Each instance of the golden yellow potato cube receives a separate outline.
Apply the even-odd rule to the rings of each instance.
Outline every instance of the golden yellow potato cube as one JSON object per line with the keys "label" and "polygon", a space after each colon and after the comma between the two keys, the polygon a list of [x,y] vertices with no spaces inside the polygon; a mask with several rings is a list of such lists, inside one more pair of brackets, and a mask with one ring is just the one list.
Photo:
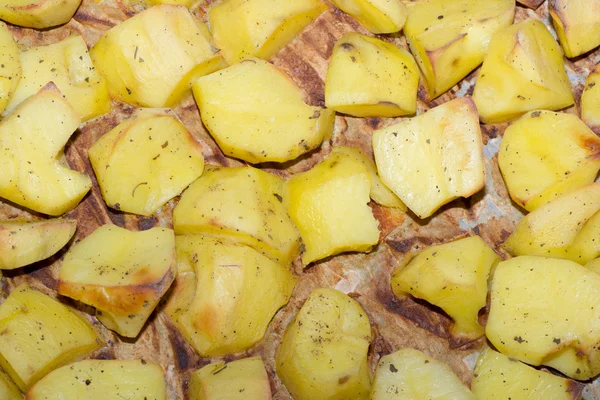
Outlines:
{"label": "golden yellow potato cube", "polygon": [[371,394],[370,400],[430,399],[443,400],[475,400],[475,396],[470,391],[447,365],[415,349],[405,348],[381,358],[378,364]]}
{"label": "golden yellow potato cube", "polygon": [[21,390],[25,391],[33,384],[53,370],[88,355],[95,350],[103,346],[103,343],[88,321],[56,300],[23,283],[13,290],[0,308],[0,366],[12,379]]}
{"label": "golden yellow potato cube", "polygon": [[89,149],[88,154],[105,201],[110,207],[127,212],[148,216],[154,213],[168,201],[182,192],[185,188],[202,174],[204,167],[202,148],[185,126],[174,116],[155,110],[142,110],[104,135]]}
{"label": "golden yellow potato cube", "polygon": [[0,221],[0,269],[9,270],[22,267],[50,257],[56,253],[68,243],[75,233],[77,224],[77,220],[51,219],[42,221],[26,221],[20,220]]}
{"label": "golden yellow potato cube", "polygon": [[8,116],[0,122],[0,171],[0,196],[10,201],[38,212],[50,215],[61,215],[75,207],[90,189],[93,183],[87,175],[70,169],[62,156],[64,147],[72,134],[79,126],[80,120],[77,114],[54,84],[50,83],[36,94],[23,102]]}
{"label": "golden yellow potato cube", "polygon": [[340,9],[353,17],[364,27],[371,32],[376,34],[393,33],[400,31],[403,27],[407,18],[407,8],[401,0],[332,0],[333,4]]}
{"label": "golden yellow potato cube", "polygon": [[549,0],[548,5],[550,15],[560,43],[567,57],[572,58],[583,54],[599,46],[600,46],[600,0]]}
{"label": "golden yellow potato cube", "polygon": [[543,23],[535,19],[529,19],[498,31],[492,38],[474,89],[473,97],[482,121],[491,124],[516,119],[528,111],[544,109],[557,110],[573,105],[574,100],[569,79],[563,61],[563,55],[559,46]]}
{"label": "golden yellow potato cube", "polygon": [[44,46],[28,48],[21,51],[20,56],[20,62],[22,66],[22,75],[13,97],[6,109],[6,113],[13,111],[17,106],[31,96],[36,94],[39,90],[50,82],[55,84],[82,120],[85,121],[106,113],[110,111],[112,107],[106,82],[102,76],[98,74],[91,61],[87,46],[81,36],[73,35],[59,42]]}
{"label": "golden yellow potato cube", "polygon": [[26,400],[46,400],[50,399],[71,400],[91,400],[126,399],[167,400],[164,376],[161,367],[157,364],[143,360],[85,360],[67,365],[52,372],[40,380],[27,392]]}
{"label": "golden yellow potato cube", "polygon": [[276,372],[292,396],[296,400],[343,400],[347,399],[364,400],[368,398],[371,385],[367,356],[371,335],[369,318],[359,303],[342,292],[327,287],[313,291],[295,317],[288,325],[276,353]]}
{"label": "golden yellow potato cube", "polygon": [[428,95],[432,99],[446,92],[482,63],[487,52],[490,39],[495,32],[512,24],[515,10],[515,0],[421,0],[417,2],[408,3],[408,16],[404,29],[411,51],[415,57],[423,74]]}
{"label": "golden yellow potato cube", "polygon": [[99,72],[106,78],[111,94],[119,100],[142,107],[173,107],[190,91],[192,82],[199,77],[213,72],[225,66],[224,62],[211,44],[207,28],[193,16],[185,6],[159,5],[150,8],[106,31],[90,51],[91,58]]}
{"label": "golden yellow potato cube", "polygon": [[4,112],[15,92],[20,79],[22,70],[20,61],[19,50],[11,32],[5,23],[0,22],[0,65],[2,66],[0,69],[0,115]]}
{"label": "golden yellow potato cube", "polygon": [[174,229],[177,234],[206,233],[213,235],[222,235],[242,244],[249,246],[277,262],[288,265],[298,254],[300,247],[300,234],[287,213],[282,201],[284,181],[280,178],[261,170],[250,167],[222,168],[211,167],[184,192],[173,212]]}
{"label": "golden yellow potato cube", "polygon": [[248,59],[218,72],[198,79],[193,86],[193,92],[201,113],[202,121],[225,155],[241,159],[250,163],[281,162],[292,160],[303,154],[320,146],[322,142],[330,137],[333,129],[335,113],[331,110],[310,106],[305,103],[301,92],[287,75],[268,62],[258,59]]}
{"label": "golden yellow potato cube", "polygon": [[505,131],[498,158],[499,166],[510,195],[515,202],[530,212],[563,194],[576,190],[593,182],[600,168],[600,138],[593,132],[575,115],[545,111],[534,111],[525,115],[508,127]]}
{"label": "golden yellow potato cube", "polygon": [[221,52],[226,61],[232,65],[244,59],[255,57],[268,59],[289,43],[318,16],[328,8],[321,0],[223,0],[211,6],[208,10],[208,19],[215,45]]}
{"label": "golden yellow potato cube", "polygon": [[174,325],[195,350],[203,357],[214,357],[243,351],[254,345],[262,339],[271,320],[277,311],[288,302],[296,282],[296,277],[284,266],[271,260],[250,247],[232,242],[225,239],[206,235],[186,235],[176,237],[178,274],[174,290],[165,311]]}
{"label": "golden yellow potato cube", "polygon": [[485,184],[482,141],[479,120],[475,106],[470,98],[464,97],[447,102],[417,117],[404,120],[396,124],[374,132],[373,137],[373,149],[379,175],[383,183],[388,187],[420,218],[427,218],[443,205],[459,197],[468,197],[480,190]]}
{"label": "golden yellow potato cube", "polygon": [[325,160],[308,171],[295,175],[285,183],[283,199],[289,215],[300,231],[305,251],[302,255],[302,260],[305,265],[329,256],[349,251],[367,252],[378,243],[379,237],[378,221],[374,217],[371,209],[368,205],[371,186],[371,177],[367,169],[360,160],[340,152],[333,152]]}
{"label": "golden yellow potato cube", "polygon": [[588,76],[581,98],[581,115],[583,120],[588,126],[597,131],[600,132],[600,64],[595,67],[595,68]]}
{"label": "golden yellow potato cube", "polygon": [[486,329],[487,337],[497,350],[508,356],[532,365],[545,365],[556,369],[570,377],[581,380],[585,380],[600,374],[600,298],[597,294],[600,290],[600,275],[572,261],[533,256],[521,256],[499,263],[494,273],[491,291],[491,304]]}
{"label": "golden yellow potato cube", "polygon": [[15,25],[31,28],[41,29],[58,26],[69,22],[83,0],[4,0],[0,4],[0,19]]}
{"label": "golden yellow potato cube", "polygon": [[419,73],[418,68],[410,53],[390,43],[353,32],[345,35],[336,43],[328,68],[325,86],[325,100],[327,107],[339,112],[359,117],[394,117],[416,113],[417,92],[419,80]]}
{"label": "golden yellow potato cube", "polygon": [[249,400],[271,400],[271,390],[268,376],[265,369],[264,363],[260,357],[250,357],[226,363],[221,361],[210,364],[193,373],[190,379],[188,393],[190,400],[217,400],[226,399]]}
{"label": "golden yellow potato cube", "polygon": [[164,228],[153,228],[149,230],[136,232],[127,230],[111,224],[102,226],[71,248],[65,256],[60,268],[58,279],[58,293],[97,308],[97,318],[108,328],[126,337],[136,337],[175,278],[176,270],[175,236],[172,230]]}

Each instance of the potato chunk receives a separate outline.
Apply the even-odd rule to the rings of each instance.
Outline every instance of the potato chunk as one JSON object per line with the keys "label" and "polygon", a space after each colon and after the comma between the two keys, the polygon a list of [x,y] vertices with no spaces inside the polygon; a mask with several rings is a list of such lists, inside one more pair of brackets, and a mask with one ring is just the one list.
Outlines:
{"label": "potato chunk", "polygon": [[62,304],[50,297],[26,285],[22,284],[13,290],[9,296],[0,307],[0,365],[9,375],[21,390],[25,391],[34,383],[54,369],[86,356],[103,345],[101,340],[89,322]]}
{"label": "potato chunk", "polygon": [[300,234],[290,219],[282,202],[283,190],[283,179],[253,167],[219,168],[211,167],[185,191],[173,212],[174,229],[177,234],[200,233],[208,233],[212,235],[223,235],[239,243],[247,245],[278,262],[287,265],[297,256],[300,248]]}
{"label": "potato chunk", "polygon": [[528,7],[533,9],[537,9],[545,0],[517,0],[517,2]]}
{"label": "potato chunk", "polygon": [[370,400],[434,399],[439,400],[474,400],[475,397],[446,364],[434,359],[415,349],[406,348],[382,357],[379,361],[371,394]]}
{"label": "potato chunk", "polygon": [[371,177],[367,169],[360,160],[340,152],[333,152],[322,162],[306,172],[295,175],[286,183],[283,198],[291,219],[299,229],[305,249],[301,259],[305,265],[329,256],[349,251],[367,252],[378,243],[379,237],[378,221],[374,217],[371,209],[368,205],[371,186]]}
{"label": "potato chunk", "polygon": [[597,258],[585,264],[585,267],[595,272],[600,273],[600,258]]}
{"label": "potato chunk", "polygon": [[529,111],[541,109],[558,110],[572,105],[574,101],[570,82],[563,63],[562,51],[548,30],[540,20],[530,19],[500,30],[492,38],[474,89],[473,97],[483,123],[497,123],[515,119]]}
{"label": "potato chunk", "polygon": [[276,372],[294,399],[299,400],[352,399],[359,400],[368,398],[371,385],[370,381],[367,354],[371,337],[371,329],[368,317],[359,303],[343,293],[334,289],[325,288],[314,290],[310,295],[298,313],[286,329],[276,355]]}
{"label": "potato chunk", "polygon": [[195,350],[203,357],[212,357],[239,352],[248,349],[262,339],[271,320],[277,311],[288,302],[296,282],[296,278],[286,267],[269,259],[250,247],[207,235],[185,235],[176,238],[178,273],[175,288],[166,309],[166,313],[179,331]]}
{"label": "potato chunk", "polygon": [[373,148],[378,171],[382,181],[420,218],[429,217],[441,206],[461,196],[468,197],[477,192],[484,186],[484,169],[481,133],[476,109],[470,98],[458,98],[435,108],[422,115],[377,131],[373,135]]}
{"label": "potato chunk", "polygon": [[192,182],[202,174],[204,166],[204,160],[201,147],[184,125],[176,117],[154,110],[145,110],[133,116],[102,136],[89,150],[88,154],[104,198],[108,205],[118,210],[147,216],[153,214],[168,201],[179,194]]}
{"label": "potato chunk", "polygon": [[486,349],[479,357],[474,372],[471,386],[473,392],[478,399],[495,400],[504,400],[509,398],[535,400],[569,400],[579,398],[575,396],[575,385],[572,381],[550,373],[538,370],[490,349]]}
{"label": "potato chunk", "polygon": [[430,99],[437,97],[450,89],[483,62],[492,35],[500,29],[509,26],[513,20],[515,9],[515,0],[456,0],[452,1],[442,0],[422,0],[408,4],[408,18],[403,29],[411,50],[417,61],[425,79],[425,83]]}
{"label": "potato chunk", "polygon": [[192,82],[199,77],[213,72],[225,66],[223,60],[212,47],[207,28],[193,17],[185,6],[159,5],[145,10],[105,32],[89,53],[98,71],[107,79],[111,94],[119,100],[143,107],[173,107],[189,92]]}
{"label": "potato chunk", "polygon": [[304,103],[302,93],[286,75],[268,62],[258,59],[249,59],[218,72],[197,80],[193,86],[194,95],[200,110],[203,122],[225,155],[241,159],[250,163],[281,162],[292,160],[303,154],[320,146],[323,141],[331,136],[335,113],[331,110],[310,106]]}
{"label": "potato chunk", "polygon": [[31,28],[42,29],[64,24],[70,21],[81,3],[81,0],[3,0],[0,4],[0,19],[15,25]]}
{"label": "potato chunk", "polygon": [[190,400],[216,400],[227,399],[250,400],[271,400],[271,392],[269,380],[263,361],[260,357],[251,357],[227,363],[221,361],[210,364],[197,371],[191,376],[189,386],[188,393]]}
{"label": "potato chunk", "polygon": [[106,83],[103,77],[98,74],[91,61],[87,46],[81,36],[74,35],[57,43],[22,50],[20,54],[20,62],[22,66],[22,77],[7,108],[6,113],[10,112],[26,99],[33,95],[50,82],[56,85],[83,121],[85,121],[106,113],[110,111],[112,107]]}
{"label": "potato chunk", "polygon": [[242,60],[253,57],[268,59],[289,43],[319,15],[328,8],[321,0],[223,0],[208,8],[208,19],[214,39],[215,46],[220,49],[226,61],[232,65]]}
{"label": "potato chunk", "polygon": [[41,213],[52,215],[60,215],[74,208],[90,189],[93,183],[87,175],[70,169],[60,156],[67,141],[80,124],[79,117],[54,84],[50,83],[35,95],[24,101],[7,117],[0,124],[0,171],[0,196],[15,203]]}
{"label": "potato chunk", "polygon": [[3,67],[0,70],[0,115],[4,112],[15,92],[21,76],[22,71],[18,48],[12,34],[5,23],[0,22],[0,63]]}
{"label": "potato chunk", "polygon": [[407,18],[407,8],[401,0],[333,0],[332,3],[342,10],[358,20],[361,25],[371,32],[376,34],[393,33],[400,31],[403,27]]}
{"label": "potato chunk", "polygon": [[560,43],[567,57],[572,58],[583,54],[599,46],[600,46],[600,0],[549,0],[549,12]]}
{"label": "potato chunk", "polygon": [[327,107],[339,112],[360,117],[393,117],[415,113],[419,78],[418,68],[410,53],[387,42],[352,32],[345,35],[336,43],[328,68],[325,86],[325,99]]}
{"label": "potato chunk", "polygon": [[9,270],[22,267],[50,257],[56,253],[66,245],[75,233],[77,224],[76,220],[53,219],[42,221],[24,221],[20,220],[4,221],[0,221],[0,269]]}
{"label": "potato chunk", "polygon": [[581,115],[584,122],[595,131],[600,132],[600,63],[590,74],[587,79],[581,99]]}
{"label": "potato chunk", "polygon": [[491,292],[491,306],[486,329],[486,336],[494,346],[504,354],[532,365],[545,365],[556,369],[570,377],[584,381],[600,373],[600,298],[597,294],[600,290],[600,275],[572,261],[532,256],[521,256],[500,263],[495,270]]}
{"label": "potato chunk", "polygon": [[600,139],[575,115],[545,111],[534,111],[525,115],[506,129],[498,159],[499,166],[512,199],[530,212],[563,194],[576,190],[593,182],[600,168]]}
{"label": "potato chunk", "polygon": [[537,209],[523,218],[503,245],[506,250],[513,255],[534,255],[568,259],[584,264],[600,255],[600,243],[597,239],[600,235],[600,182],[596,182],[573,192],[561,196]]}
{"label": "potato chunk", "polygon": [[155,400],[167,400],[163,371],[159,365],[145,360],[84,360],[60,368],[50,373],[33,386],[27,393],[26,400],[45,400],[49,399],[72,400],[140,399]]}
{"label": "potato chunk", "polygon": [[2,400],[22,400],[23,396],[19,389],[14,383],[10,377],[0,370],[0,394],[2,394]]}
{"label": "potato chunk", "polygon": [[67,296],[96,308],[98,319],[107,327],[126,337],[136,337],[160,300],[175,278],[176,268],[175,237],[172,230],[163,228],[154,228],[145,231],[133,232],[111,224],[102,226],[71,248],[65,257],[60,269],[58,281],[58,292],[62,295]]}

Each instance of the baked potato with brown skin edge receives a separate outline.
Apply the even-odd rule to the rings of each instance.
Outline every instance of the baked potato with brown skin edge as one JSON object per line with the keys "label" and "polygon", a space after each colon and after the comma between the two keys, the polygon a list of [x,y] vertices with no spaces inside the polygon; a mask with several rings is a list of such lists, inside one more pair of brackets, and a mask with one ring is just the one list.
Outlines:
{"label": "baked potato with brown skin edge", "polygon": [[560,43],[567,57],[572,58],[579,56],[599,46],[600,46],[600,0],[548,0],[549,13],[551,18]]}
{"label": "baked potato with brown skin edge", "polygon": [[5,0],[0,5],[0,18],[12,24],[29,28],[42,29],[53,27],[64,24],[70,21],[83,0]]}

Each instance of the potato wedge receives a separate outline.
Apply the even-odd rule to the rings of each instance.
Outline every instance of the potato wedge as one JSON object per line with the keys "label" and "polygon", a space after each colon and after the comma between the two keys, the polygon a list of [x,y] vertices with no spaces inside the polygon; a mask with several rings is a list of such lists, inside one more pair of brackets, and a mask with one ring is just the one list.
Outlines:
{"label": "potato wedge", "polygon": [[371,334],[371,329],[368,317],[359,303],[343,293],[334,289],[325,288],[314,290],[286,329],[277,351],[275,360],[277,374],[295,400],[356,399],[367,399],[371,388],[367,355]]}
{"label": "potato wedge", "polygon": [[0,392],[3,400],[23,400],[23,395],[18,388],[14,383],[10,377],[2,371],[0,369]]}
{"label": "potato wedge", "polygon": [[327,107],[339,112],[359,117],[393,117],[414,114],[416,110],[417,91],[419,82],[419,73],[418,68],[410,53],[390,43],[374,38],[352,32],[345,35],[336,43],[329,63],[325,85],[325,100]]}
{"label": "potato wedge", "polygon": [[21,76],[22,71],[19,53],[19,50],[11,32],[8,28],[6,24],[0,21],[0,64],[3,68],[0,68],[0,115],[4,112],[15,92]]}
{"label": "potato wedge", "polygon": [[271,320],[277,311],[288,302],[296,282],[296,277],[284,266],[271,260],[250,247],[207,235],[187,235],[177,237],[176,242],[177,252],[178,274],[174,292],[170,298],[165,311],[174,325],[195,350],[203,357],[214,357],[243,351],[251,347],[262,339]]}
{"label": "potato wedge", "polygon": [[208,10],[208,19],[214,39],[215,46],[220,49],[223,56],[228,63],[232,65],[248,58],[256,57],[264,59],[268,59],[289,43],[318,16],[328,8],[321,0],[223,0],[211,6]]}
{"label": "potato wedge", "polygon": [[575,115],[545,111],[534,111],[525,115],[508,127],[505,131],[498,158],[499,166],[511,197],[515,202],[529,211],[533,210],[564,194],[578,189],[592,183],[595,179],[600,168],[600,138],[596,135]]}
{"label": "potato wedge", "polygon": [[583,54],[599,46],[600,46],[600,0],[549,0],[548,5],[550,15],[560,43],[567,57],[572,58]]}
{"label": "potato wedge", "polygon": [[470,98],[463,97],[453,100],[435,108],[420,116],[402,121],[396,124],[374,132],[373,137],[373,149],[379,175],[383,183],[388,187],[420,218],[427,218],[443,205],[459,197],[468,197],[477,192],[485,185],[482,140],[476,108]]}
{"label": "potato wedge", "polygon": [[600,64],[598,64],[588,77],[581,98],[581,116],[584,122],[597,133],[600,132]]}
{"label": "potato wedge", "polygon": [[25,400],[43,400],[50,399],[73,400],[139,399],[166,400],[166,388],[162,368],[157,364],[143,360],[84,360],[67,365],[52,372],[40,380],[27,392]]}
{"label": "potato wedge", "polygon": [[531,110],[558,110],[572,105],[574,100],[569,79],[564,66],[562,51],[544,24],[540,20],[530,19],[498,31],[492,38],[474,89],[473,98],[483,122],[487,124],[498,123],[515,119]]}
{"label": "potato wedge", "polygon": [[333,0],[332,3],[340,9],[355,18],[364,27],[371,32],[377,34],[392,33],[399,32],[403,27],[406,21],[408,12],[404,3],[400,0]]}
{"label": "potato wedge", "polygon": [[289,77],[268,62],[258,59],[248,59],[216,73],[201,78],[194,83],[193,90],[204,124],[225,155],[253,163],[289,161],[320,146],[323,141],[329,139],[332,133],[335,113],[331,110],[305,105],[302,94]]}
{"label": "potato wedge", "polygon": [[185,188],[202,174],[204,167],[202,148],[185,126],[176,117],[157,110],[145,110],[139,111],[104,135],[89,149],[88,154],[105,201],[110,207],[127,212],[148,216],[154,213],[168,201],[182,192]]}
{"label": "potato wedge", "polygon": [[11,114],[0,122],[0,168],[3,172],[0,176],[0,196],[10,201],[38,212],[54,216],[62,214],[74,208],[91,188],[92,184],[91,180],[87,175],[70,169],[62,157],[63,148],[72,134],[80,125],[80,118],[55,85],[50,83],[37,93],[20,104]]}
{"label": "potato wedge", "polygon": [[82,0],[3,0],[0,4],[0,19],[15,25],[31,28],[41,29],[53,27],[67,23],[73,16],[81,3]]}
{"label": "potato wedge", "polygon": [[175,278],[176,268],[175,237],[172,230],[164,228],[153,228],[149,230],[136,232],[127,230],[111,224],[102,226],[71,248],[65,256],[59,271],[58,284],[58,293],[97,308],[97,318],[108,328],[126,337],[136,337],[139,333],[161,298],[166,292]]}
{"label": "potato wedge", "polygon": [[219,168],[211,167],[185,191],[173,212],[174,229],[177,234],[202,233],[225,236],[237,242],[251,247],[277,262],[287,265],[298,255],[300,248],[300,234],[288,215],[282,202],[283,190],[283,179],[253,167]]}
{"label": "potato wedge", "polygon": [[408,18],[403,29],[411,50],[423,74],[427,91],[430,99],[434,99],[450,89],[483,62],[492,35],[497,31],[513,23],[515,8],[515,0],[456,0],[452,1],[442,0],[421,0],[417,2],[408,3]]}
{"label": "potato wedge", "polygon": [[20,220],[0,221],[0,269],[7,270],[19,268],[50,257],[56,253],[68,243],[75,233],[77,224],[76,220],[51,219],[43,221],[24,221]]}
{"label": "potato wedge", "polygon": [[106,31],[90,51],[91,57],[97,69],[107,80],[111,95],[120,100],[137,106],[158,108],[175,106],[182,98],[189,94],[192,82],[199,77],[213,72],[224,67],[225,63],[212,46],[207,28],[192,16],[186,6],[158,5],[141,12],[133,17]]}
{"label": "potato wedge", "polygon": [[549,366],[574,379],[585,380],[600,374],[600,299],[597,294],[600,289],[600,275],[572,261],[532,256],[521,256],[499,263],[494,273],[491,291],[491,306],[486,327],[486,334],[491,343],[503,354],[529,364]]}

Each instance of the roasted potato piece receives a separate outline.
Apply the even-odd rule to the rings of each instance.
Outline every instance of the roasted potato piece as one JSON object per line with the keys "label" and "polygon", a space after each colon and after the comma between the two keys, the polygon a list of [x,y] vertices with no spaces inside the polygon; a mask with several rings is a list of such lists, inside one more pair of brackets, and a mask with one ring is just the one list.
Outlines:
{"label": "roasted potato piece", "polygon": [[517,0],[517,2],[530,8],[535,9],[539,7],[545,0]]}
{"label": "roasted potato piece", "polygon": [[202,357],[211,357],[234,353],[248,349],[262,339],[269,324],[277,310],[288,302],[296,282],[295,276],[284,266],[271,260],[250,247],[234,243],[223,238],[218,238],[205,235],[177,236],[176,242],[178,270],[178,275],[174,291],[166,308],[166,313],[183,336]]}
{"label": "roasted potato piece", "polygon": [[498,158],[499,166],[511,197],[515,202],[530,212],[563,194],[576,190],[593,182],[600,168],[600,139],[575,115],[546,111],[534,111],[523,116],[505,130]]}
{"label": "roasted potato piece", "polygon": [[590,74],[587,79],[581,99],[581,115],[584,122],[590,127],[597,132],[600,132],[600,64],[598,64],[594,70]]}
{"label": "roasted potato piece", "polygon": [[371,208],[367,205],[371,188],[371,176],[362,161],[338,151],[330,154],[325,160],[308,171],[293,176],[285,185],[283,199],[289,215],[300,231],[305,251],[302,255],[302,262],[306,265],[329,256],[349,251],[367,252],[378,243],[379,237],[378,221],[374,218]]}
{"label": "roasted potato piece", "polygon": [[292,160],[303,154],[320,146],[322,142],[331,136],[335,113],[331,110],[310,106],[304,102],[302,93],[286,75],[268,62],[258,59],[249,59],[218,72],[204,77],[196,81],[193,86],[194,95],[200,111],[203,122],[225,155],[241,159],[250,163],[277,162]]}
{"label": "roasted potato piece", "polygon": [[373,149],[379,175],[383,183],[388,187],[420,218],[429,217],[441,206],[459,197],[468,197],[480,190],[485,183],[481,132],[476,108],[470,98],[463,97],[447,102],[415,118],[404,120],[394,125],[374,132],[373,137]]}
{"label": "roasted potato piece", "polygon": [[176,263],[175,240],[173,231],[165,228],[153,228],[149,230],[136,232],[127,230],[111,224],[102,226],[71,248],[65,256],[59,272],[58,283],[58,293],[97,308],[97,318],[108,328],[126,337],[136,337],[139,333],[161,298],[169,288],[176,276]]}
{"label": "roasted potato piece", "polygon": [[533,19],[529,19],[498,31],[492,38],[474,89],[473,97],[482,121],[489,124],[502,122],[518,118],[526,112],[539,109],[556,110],[571,106],[574,102],[571,85],[564,66],[562,52],[558,44],[541,21]]}
{"label": "roasted potato piece", "polygon": [[3,0],[0,4],[0,19],[15,25],[31,28],[41,29],[58,26],[69,22],[75,13],[81,3],[81,0]]}
{"label": "roasted potato piece", "polygon": [[410,53],[390,43],[374,38],[352,32],[343,36],[335,45],[328,68],[325,86],[325,100],[327,107],[339,112],[360,117],[394,117],[415,113],[419,78],[418,68]]}
{"label": "roasted potato piece", "polygon": [[521,256],[499,263],[494,273],[491,291],[491,306],[486,327],[486,334],[491,343],[503,354],[533,365],[545,365],[556,369],[570,377],[584,381],[600,373],[600,298],[597,294],[600,290],[600,275],[572,261],[532,256]]}
{"label": "roasted potato piece", "polygon": [[54,84],[50,83],[36,94],[23,102],[7,117],[0,124],[0,171],[0,196],[15,203],[41,213],[52,215],[60,215],[74,208],[90,189],[93,183],[87,175],[70,169],[62,156],[63,148],[70,137],[80,124],[80,120],[77,114]]}
{"label": "roasted potato piece", "polygon": [[576,385],[572,381],[556,375],[536,369],[488,348],[480,354],[474,371],[471,386],[473,392],[478,399],[493,400],[504,400],[509,398],[535,400],[567,400],[578,399]]}
{"label": "roasted potato piece", "polygon": [[24,221],[20,220],[4,221],[0,221],[0,269],[9,270],[22,267],[50,257],[56,253],[66,245],[75,233],[77,224],[76,220],[51,219],[43,221]]}
{"label": "roasted potato piece", "polygon": [[441,400],[475,400],[475,397],[446,364],[434,359],[415,349],[406,348],[382,357],[379,361],[371,394],[370,400],[432,399]]}
{"label": "roasted potato piece", "polygon": [[91,61],[87,46],[81,36],[74,35],[57,43],[22,50],[20,54],[20,62],[22,66],[22,76],[6,111],[8,113],[15,109],[18,105],[31,96],[36,94],[39,90],[51,81],[56,85],[77,113],[83,122],[106,113],[110,111],[112,107],[106,82],[96,71]]}
{"label": "roasted potato piece", "polygon": [[30,386],[54,369],[86,356],[104,344],[89,322],[56,300],[23,283],[13,290],[0,307],[0,367],[6,371],[20,389],[25,392]]}
{"label": "roasted potato piece", "polygon": [[422,0],[408,4],[408,18],[403,29],[411,50],[416,59],[425,79],[425,85],[430,99],[437,97],[450,89],[483,62],[492,35],[499,30],[510,25],[514,19],[515,0],[456,0],[452,1],[442,0]]}
{"label": "roasted potato piece", "polygon": [[15,41],[11,33],[6,24],[0,21],[0,63],[3,67],[0,70],[0,115],[4,112],[15,92],[21,76],[22,71],[19,54],[19,50]]}
{"label": "roasted potato piece", "polygon": [[403,27],[407,18],[407,8],[401,0],[332,0],[333,4],[356,19],[364,27],[371,32],[376,34],[393,33],[400,31]]}
{"label": "roasted potato piece", "polygon": [[110,207],[127,212],[148,216],[154,213],[168,201],[179,194],[192,182],[202,174],[204,166],[202,148],[185,126],[176,117],[157,110],[142,110],[120,124],[100,138],[88,151],[89,157],[105,201]]}
{"label": "roasted potato piece", "polygon": [[192,82],[199,77],[213,72],[224,67],[225,63],[211,45],[210,38],[207,28],[192,16],[186,6],[160,5],[145,10],[105,32],[89,53],[98,71],[106,78],[111,94],[119,100],[143,107],[171,107],[177,104],[190,90]]}
{"label": "roasted potato piece", "polygon": [[371,337],[371,329],[368,317],[359,303],[343,293],[334,289],[325,288],[314,290],[310,295],[294,319],[287,327],[276,354],[276,372],[295,400],[320,400],[367,399],[371,385],[370,381],[367,354]]}
{"label": "roasted potato piece", "polygon": [[583,54],[599,46],[600,46],[600,0],[549,0],[549,12],[560,43],[567,57],[572,58]]}
{"label": "roasted potato piece", "polygon": [[27,392],[26,400],[45,400],[50,399],[73,400],[139,399],[156,400],[166,400],[166,390],[162,368],[157,364],[143,360],[84,360],[60,368],[52,372],[40,380]]}
{"label": "roasted potato piece", "polygon": [[200,233],[208,233],[212,235],[224,235],[239,243],[247,245],[278,262],[288,265],[298,254],[300,247],[300,234],[290,219],[282,202],[283,190],[283,179],[253,167],[219,168],[211,167],[185,191],[173,212],[174,229],[177,234]]}
{"label": "roasted potato piece", "polygon": [[10,377],[0,370],[0,393],[2,396],[1,398],[4,400],[22,400],[23,396],[19,389],[14,383]]}
{"label": "roasted potato piece", "polygon": [[321,0],[223,0],[211,6],[208,11],[208,19],[214,39],[215,46],[220,49],[226,61],[232,65],[242,60],[253,57],[268,59],[289,43],[319,15],[328,8]]}
{"label": "roasted potato piece", "polygon": [[226,363],[222,361],[216,362],[208,365],[195,372],[190,379],[188,393],[190,400],[216,400],[227,399],[250,400],[269,400],[272,398],[269,380],[263,361],[260,357],[251,357]]}
{"label": "roasted potato piece", "polygon": [[568,259],[584,264],[600,255],[600,243],[597,239],[600,235],[600,182],[596,182],[578,190],[561,196],[537,209],[523,218],[503,245],[504,249],[513,255],[534,255]]}

